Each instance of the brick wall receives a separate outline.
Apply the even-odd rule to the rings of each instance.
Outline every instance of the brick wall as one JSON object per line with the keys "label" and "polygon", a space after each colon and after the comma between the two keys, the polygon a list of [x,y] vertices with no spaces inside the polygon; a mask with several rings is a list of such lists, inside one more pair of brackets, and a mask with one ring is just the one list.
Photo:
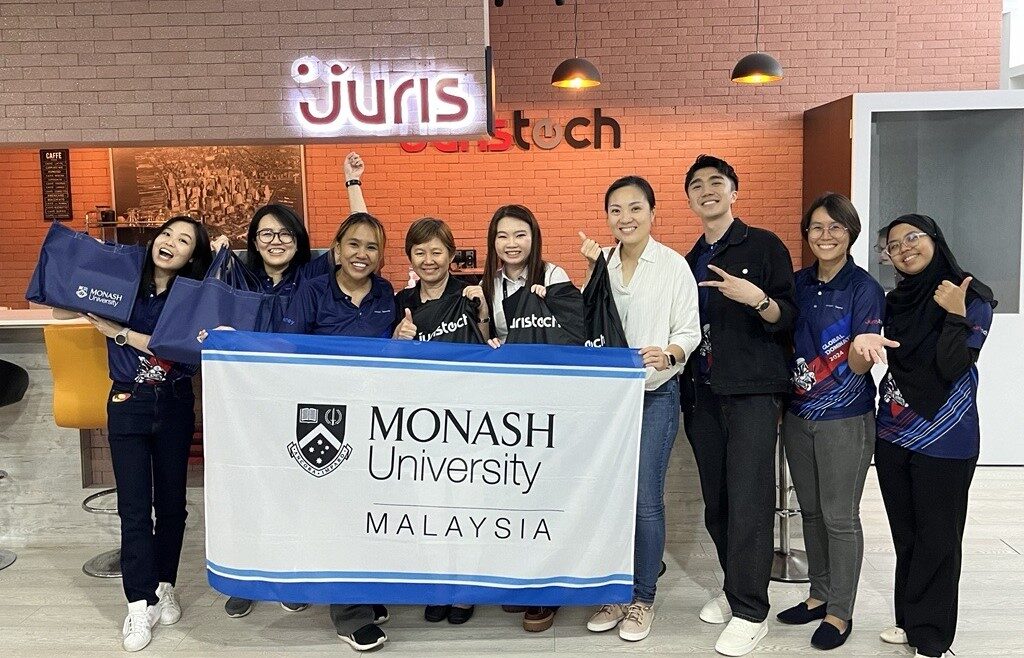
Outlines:
{"label": "brick wall", "polygon": [[[109,1],[22,0],[0,4],[0,107],[0,143],[61,144],[164,142],[323,139],[300,128],[289,101],[297,88],[291,77],[291,63],[301,56],[337,57],[361,71],[373,64],[377,71],[432,73],[450,70],[465,71],[483,99],[486,16],[483,0],[144,0]],[[463,128],[467,133],[482,132],[483,109]]]}
{"label": "brick wall", "polygon": [[[497,153],[440,153],[434,146],[410,155],[394,144],[356,145],[369,164],[364,190],[371,209],[387,222],[390,240],[385,273],[397,284],[405,283],[404,230],[412,218],[432,213],[449,221],[461,246],[478,249],[482,261],[487,220],[498,205],[521,201],[535,210],[544,228],[545,258],[565,265],[575,280],[582,276],[576,233],[581,228],[600,240],[608,240],[602,209],[603,190],[617,176],[635,172],[650,178],[658,195],[656,236],[678,250],[687,250],[699,233],[699,224],[684,203],[681,174],[697,154],[711,151],[732,161],[742,180],[736,214],[780,233],[799,262],[798,220],[801,210],[802,111],[853,92],[998,88],[1001,1],[905,0],[895,3],[872,1],[845,5],[821,0],[762,0],[762,48],[776,55],[787,70],[783,83],[765,87],[737,86],[727,80],[733,63],[753,47],[754,3],[731,0],[656,0],[644,3],[592,0],[580,4],[580,52],[599,65],[605,80],[600,88],[579,93],[556,90],[546,83],[558,62],[572,53],[572,3],[557,9],[550,0],[509,0],[503,8],[490,8],[490,28],[497,72],[499,118],[509,119],[513,110],[522,108],[530,118],[586,116],[599,106],[622,125],[622,149],[571,149],[564,143],[549,152],[535,148]],[[38,155],[35,151],[0,151],[0,222],[22,234],[13,242],[1,241],[0,305],[18,305],[44,225],[40,218]],[[324,245],[347,210],[340,163],[351,146],[318,144],[306,147],[308,219],[315,244]],[[94,181],[95,200],[79,192],[82,169],[97,172],[96,150],[71,152],[76,209],[109,201],[109,187]],[[8,254],[16,254],[23,265],[9,269]]]}

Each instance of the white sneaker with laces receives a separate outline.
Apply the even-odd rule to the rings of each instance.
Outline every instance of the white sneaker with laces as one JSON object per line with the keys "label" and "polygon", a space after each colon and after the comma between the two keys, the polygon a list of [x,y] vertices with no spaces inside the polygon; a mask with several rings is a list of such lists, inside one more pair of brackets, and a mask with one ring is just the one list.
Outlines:
{"label": "white sneaker with laces", "polygon": [[181,609],[175,595],[174,586],[166,582],[161,582],[158,586],[156,593],[159,600],[157,606],[159,610],[159,620],[161,625],[172,625],[178,622],[181,617]]}
{"label": "white sneaker with laces", "polygon": [[706,623],[715,624],[720,624],[727,623],[732,617],[732,613],[730,605],[724,591],[717,596],[708,601],[702,608],[699,614],[699,618]]}
{"label": "white sneaker with laces", "polygon": [[627,606],[620,604],[607,604],[602,606],[597,612],[592,615],[587,624],[587,630],[594,632],[602,632],[610,630],[616,627],[625,616]]}
{"label": "white sneaker with laces", "polygon": [[644,604],[639,601],[635,601],[625,608],[625,616],[619,624],[619,635],[621,639],[633,642],[640,641],[646,638],[650,633],[654,617],[653,605]]}
{"label": "white sneaker with laces", "polygon": [[891,644],[907,644],[908,642],[906,632],[901,628],[897,626],[893,626],[884,630],[880,633],[880,639],[885,642]]}
{"label": "white sneaker with laces", "polygon": [[721,634],[715,646],[715,650],[723,655],[736,657],[745,655],[754,649],[758,644],[768,633],[768,624],[767,620],[758,623],[745,620],[737,617],[733,617]]}
{"label": "white sneaker with laces", "polygon": [[123,638],[122,645],[127,652],[134,652],[144,649],[150,642],[152,638],[152,628],[156,625],[160,614],[157,606],[150,606],[145,599],[128,603],[128,614],[125,619],[122,631]]}

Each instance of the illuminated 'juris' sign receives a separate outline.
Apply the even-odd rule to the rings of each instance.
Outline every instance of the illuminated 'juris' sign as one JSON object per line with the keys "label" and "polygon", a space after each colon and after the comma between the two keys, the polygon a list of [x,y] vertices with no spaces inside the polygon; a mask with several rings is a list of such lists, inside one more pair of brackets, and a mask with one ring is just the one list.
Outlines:
{"label": "illuminated 'juris' sign", "polygon": [[379,135],[457,134],[475,119],[474,99],[469,90],[469,81],[464,73],[397,74],[392,72],[359,72],[353,65],[334,60],[323,61],[307,55],[294,61],[290,70],[293,80],[300,85],[293,109],[300,124],[308,131],[328,135],[334,135],[352,132],[348,127]]}

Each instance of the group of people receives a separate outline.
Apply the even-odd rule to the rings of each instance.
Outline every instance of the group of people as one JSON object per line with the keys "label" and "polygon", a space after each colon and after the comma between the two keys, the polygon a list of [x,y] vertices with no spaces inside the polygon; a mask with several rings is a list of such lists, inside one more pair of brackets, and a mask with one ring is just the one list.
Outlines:
{"label": "group of people", "polygon": [[[885,642],[910,644],[922,656],[940,656],[950,648],[956,627],[957,593],[968,492],[979,449],[976,363],[996,303],[990,289],[960,268],[934,219],[913,213],[894,219],[885,229],[885,250],[901,277],[889,295],[849,254],[862,226],[852,203],[840,194],[826,193],[809,206],[800,229],[816,261],[794,274],[790,255],[778,236],[733,217],[740,181],[732,166],[716,157],[701,154],[685,173],[684,193],[704,232],[685,257],[655,239],[656,193],[644,178],[626,175],[609,185],[604,201],[610,240],[606,246],[580,232],[580,252],[589,265],[587,279],[602,257],[627,343],[638,350],[646,370],[637,487],[633,601],[600,606],[586,625],[594,633],[617,629],[622,640],[641,641],[652,631],[658,577],[665,546],[664,480],[682,412],[705,503],[705,522],[724,572],[724,587],[698,612],[701,621],[725,625],[714,649],[734,657],[751,652],[768,632],[768,591],[774,543],[774,454],[780,426],[802,515],[811,584],[807,600],[776,615],[785,624],[820,622],[810,641],[821,650],[841,646],[850,635],[863,549],[858,503],[873,455],[896,550],[895,625],[880,634]],[[523,205],[502,205],[490,219],[482,285],[466,285],[449,272],[457,248],[445,221],[426,217],[410,224],[404,250],[419,282],[397,294],[379,273],[387,237],[383,224],[367,210],[361,191],[364,162],[353,152],[344,163],[351,214],[340,224],[328,253],[313,260],[304,223],[287,206],[267,205],[252,218],[247,237],[248,265],[267,291],[283,301],[273,326],[276,332],[412,339],[419,306],[450,295],[474,299],[480,336],[498,349],[510,332],[508,298],[522,289],[544,298],[548,287],[570,281],[565,269],[543,259],[541,226],[533,212]],[[123,583],[128,605],[122,644],[130,652],[146,647],[156,624],[174,624],[182,614],[173,590],[185,526],[185,474],[194,421],[191,368],[162,359],[148,350],[149,337],[177,275],[201,279],[221,238],[211,243],[204,226],[185,216],[169,219],[151,242],[136,304],[126,327],[91,315],[89,320],[110,339],[109,437],[121,518]],[[384,605],[331,605],[331,617],[339,636],[358,651],[379,647],[387,638],[380,626],[390,615]],[[425,620],[461,624],[473,617],[472,605],[427,606]],[[505,608],[522,615],[527,632],[551,627],[557,607]],[[233,618],[247,615],[254,602],[232,597],[224,607]],[[869,369],[887,363],[876,412],[876,387]],[[286,611],[303,610],[305,603],[283,602]]]}

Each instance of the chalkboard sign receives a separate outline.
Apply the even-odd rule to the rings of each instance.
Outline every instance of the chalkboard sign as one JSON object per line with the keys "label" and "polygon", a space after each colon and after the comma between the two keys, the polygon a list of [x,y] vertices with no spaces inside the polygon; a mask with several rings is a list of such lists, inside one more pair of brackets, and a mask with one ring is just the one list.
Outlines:
{"label": "chalkboard sign", "polygon": [[43,217],[45,221],[70,221],[73,217],[71,193],[69,150],[65,149],[40,150],[43,209]]}

